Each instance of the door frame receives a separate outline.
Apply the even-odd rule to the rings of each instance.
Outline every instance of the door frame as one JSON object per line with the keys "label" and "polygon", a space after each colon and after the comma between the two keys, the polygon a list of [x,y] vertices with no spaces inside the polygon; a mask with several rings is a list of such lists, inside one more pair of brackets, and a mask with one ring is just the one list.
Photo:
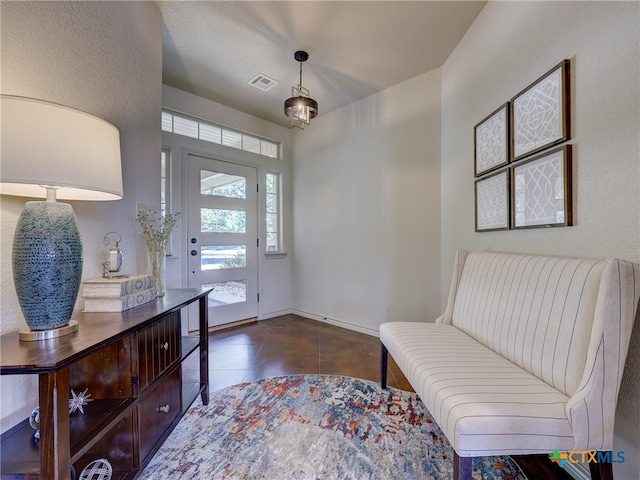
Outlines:
{"label": "door frame", "polygon": [[[183,171],[185,157],[189,154],[208,156],[224,161],[257,168],[260,191],[258,197],[258,234],[261,244],[265,246],[266,236],[265,214],[266,210],[265,179],[266,172],[272,171],[281,173],[282,196],[283,250],[276,253],[268,253],[262,248],[258,256],[258,290],[260,294],[260,301],[258,305],[258,321],[290,313],[292,309],[291,288],[292,267],[291,263],[292,233],[292,219],[291,202],[293,193],[292,178],[292,167],[289,156],[290,148],[290,138],[281,132],[279,126],[277,131],[272,131],[271,138],[281,138],[282,152],[279,157],[265,157],[249,152],[162,130],[162,147],[170,151],[170,168],[169,177],[172,195],[170,208],[174,212],[182,212],[184,208]],[[187,283],[185,259],[186,246],[186,228],[181,217],[176,224],[172,240],[173,248],[172,256],[167,257],[167,288],[186,288]],[[141,258],[138,268],[149,268]],[[276,286],[272,281],[278,281],[282,288]],[[142,243],[138,248],[145,247]],[[248,129],[255,128],[253,124]]]}
{"label": "door frame", "polygon": [[[214,148],[207,150],[184,145],[185,141],[182,137],[180,142],[163,142],[163,148],[167,148],[172,152],[171,169],[173,186],[181,188],[179,194],[173,196],[174,203],[179,196],[181,205],[173,211],[184,211],[188,203],[188,192],[185,185],[188,180],[188,156],[192,155],[211,158],[224,162],[257,169],[259,191],[257,197],[257,233],[260,245],[257,257],[257,294],[262,292],[264,264],[265,258],[261,249],[265,241],[265,218],[266,202],[264,190],[265,174],[269,169],[259,162],[245,159],[248,153],[240,150],[236,151],[227,147],[221,147],[211,144]],[[167,266],[173,263],[180,271],[182,279],[180,284],[184,288],[188,288],[189,276],[187,232],[187,222],[184,214],[178,223],[173,240],[174,259],[168,259]],[[263,302],[258,301],[257,308],[257,320],[263,319]],[[183,325],[188,325],[190,314],[186,308],[183,313],[187,320]],[[213,151],[218,149],[231,150],[228,152],[221,152]],[[186,139],[195,142],[203,142],[196,139]],[[170,136],[177,135],[165,132],[162,133]],[[176,238],[179,234],[180,238]]]}

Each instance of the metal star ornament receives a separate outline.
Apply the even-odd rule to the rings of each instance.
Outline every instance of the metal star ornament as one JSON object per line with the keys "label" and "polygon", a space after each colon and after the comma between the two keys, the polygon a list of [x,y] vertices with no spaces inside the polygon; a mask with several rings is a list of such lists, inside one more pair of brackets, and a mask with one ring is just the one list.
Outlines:
{"label": "metal star ornament", "polygon": [[88,402],[95,400],[88,398],[92,395],[87,393],[88,389],[87,387],[82,393],[76,394],[72,388],[71,392],[73,397],[69,401],[69,412],[70,414],[78,410],[83,414],[84,414],[83,406],[88,405]]}

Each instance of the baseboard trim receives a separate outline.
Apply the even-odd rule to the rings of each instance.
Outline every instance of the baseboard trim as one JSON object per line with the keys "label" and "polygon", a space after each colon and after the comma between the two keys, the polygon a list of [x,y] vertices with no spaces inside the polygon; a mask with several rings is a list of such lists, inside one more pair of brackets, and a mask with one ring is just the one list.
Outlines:
{"label": "baseboard trim", "polygon": [[372,329],[340,320],[293,308],[290,313],[314,320],[343,328],[372,336],[379,337],[379,331],[376,329]]}
{"label": "baseboard trim", "polygon": [[258,319],[260,320],[264,320],[294,313],[293,309],[288,308],[290,309],[285,309],[278,311],[261,314]]}
{"label": "baseboard trim", "polygon": [[208,332],[214,332],[231,328],[247,324],[255,323],[259,320],[255,317],[247,319],[241,320],[208,328]]}

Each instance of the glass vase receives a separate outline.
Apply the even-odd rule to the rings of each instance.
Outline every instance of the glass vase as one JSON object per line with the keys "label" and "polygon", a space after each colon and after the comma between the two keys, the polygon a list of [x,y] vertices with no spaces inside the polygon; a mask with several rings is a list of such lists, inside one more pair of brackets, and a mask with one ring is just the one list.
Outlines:
{"label": "glass vase", "polygon": [[150,251],[151,266],[153,281],[157,292],[157,296],[160,297],[165,295],[165,283],[166,261],[166,255],[164,250],[159,251]]}

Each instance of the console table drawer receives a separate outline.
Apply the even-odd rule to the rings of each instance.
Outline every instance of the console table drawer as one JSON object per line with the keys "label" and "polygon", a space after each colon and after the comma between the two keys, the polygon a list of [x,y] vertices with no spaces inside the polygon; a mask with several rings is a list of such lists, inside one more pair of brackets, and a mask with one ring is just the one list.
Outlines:
{"label": "console table drawer", "polygon": [[141,391],[149,385],[168,368],[180,357],[181,340],[180,319],[179,314],[175,313],[168,316],[147,328],[138,332],[138,348],[139,370],[140,389]]}
{"label": "console table drawer", "polygon": [[181,413],[181,368],[176,368],[158,387],[154,387],[145,398],[141,400],[139,408],[140,450],[140,459],[144,461],[154,447],[163,436],[172,423]]}

